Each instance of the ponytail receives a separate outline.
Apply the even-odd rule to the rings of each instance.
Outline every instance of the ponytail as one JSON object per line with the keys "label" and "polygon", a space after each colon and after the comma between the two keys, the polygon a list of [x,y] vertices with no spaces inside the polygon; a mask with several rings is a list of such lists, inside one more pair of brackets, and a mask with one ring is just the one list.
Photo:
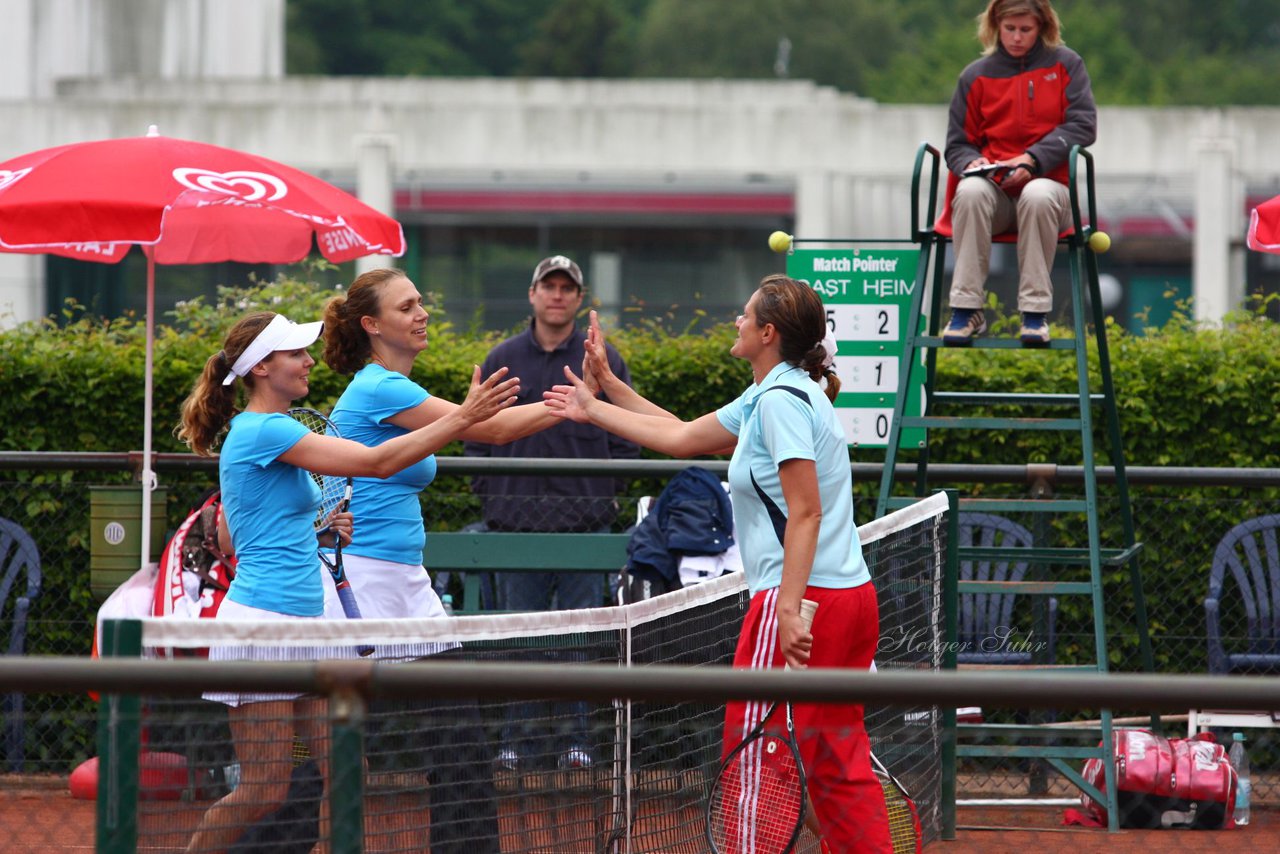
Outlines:
{"label": "ponytail", "polygon": [[[237,322],[228,333],[221,350],[209,357],[192,391],[182,403],[180,423],[174,434],[200,456],[211,456],[218,438],[238,411],[236,407],[237,382],[224,385],[224,381],[231,372],[231,367],[248,346],[276,315],[272,312],[259,312],[248,316]],[[253,377],[248,375],[239,378],[248,387],[252,387]]]}

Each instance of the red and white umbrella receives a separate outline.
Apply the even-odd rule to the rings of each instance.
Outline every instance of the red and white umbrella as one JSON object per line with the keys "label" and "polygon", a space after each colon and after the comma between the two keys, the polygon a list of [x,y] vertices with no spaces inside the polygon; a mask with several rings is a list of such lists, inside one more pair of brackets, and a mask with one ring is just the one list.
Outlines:
{"label": "red and white umbrella", "polygon": [[326,259],[338,263],[373,254],[400,256],[406,247],[400,224],[325,181],[270,159],[209,144],[160,136],[153,125],[146,136],[63,145],[26,154],[0,163],[0,251],[50,254],[105,263],[118,263],[133,244],[141,245],[147,260],[142,563],[149,562],[152,428],[152,390],[154,323],[154,265],[223,262],[292,264],[308,256],[314,244]]}
{"label": "red and white umbrella", "polygon": [[1248,248],[1258,251],[1280,254],[1280,195],[1254,208],[1251,213],[1247,239]]}

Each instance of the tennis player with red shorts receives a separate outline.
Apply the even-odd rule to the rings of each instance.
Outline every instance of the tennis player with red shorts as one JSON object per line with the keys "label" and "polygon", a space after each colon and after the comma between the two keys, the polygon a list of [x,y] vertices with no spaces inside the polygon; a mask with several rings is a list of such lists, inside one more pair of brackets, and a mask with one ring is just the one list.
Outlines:
{"label": "tennis player with red shorts", "polygon": [[[841,386],[832,368],[836,343],[827,336],[825,308],[812,289],[783,275],[766,276],[737,320],[738,336],[729,353],[750,363],[755,381],[734,402],[687,423],[659,408],[609,374],[600,332],[594,316],[585,367],[587,381],[569,375],[570,384],[547,394],[548,405],[564,418],[596,424],[626,439],[672,456],[693,456],[733,449],[729,472],[735,520],[751,602],[738,642],[734,666],[756,668],[791,666],[869,668],[878,638],[878,608],[853,518],[851,478],[846,440],[831,403]],[[891,851],[884,795],[871,767],[862,705],[793,704],[796,734],[808,782],[809,795],[828,850],[844,854]],[[726,754],[747,735],[771,704],[764,702],[733,702],[727,706],[724,750]],[[819,604],[811,631],[800,620],[800,600],[811,599]],[[596,389],[605,391],[613,405],[596,397]]]}

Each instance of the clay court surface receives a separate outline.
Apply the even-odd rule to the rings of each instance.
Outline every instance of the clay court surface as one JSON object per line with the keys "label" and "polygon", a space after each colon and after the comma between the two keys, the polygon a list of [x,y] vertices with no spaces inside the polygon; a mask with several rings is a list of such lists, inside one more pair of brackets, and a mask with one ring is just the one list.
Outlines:
{"label": "clay court surface", "polygon": [[[1060,809],[1032,808],[963,808],[959,811],[957,840],[930,844],[928,854],[1085,854],[1165,854],[1169,852],[1212,852],[1216,854],[1280,851],[1280,810],[1255,809],[1252,825],[1238,830],[1216,831],[1167,830],[1108,833],[1102,830],[1062,827]],[[93,851],[95,803],[71,798],[63,777],[0,777],[0,850],[8,854],[40,854],[63,851]],[[394,825],[421,810],[420,798],[401,794],[378,810],[377,827],[369,827],[366,851],[423,850],[420,834]],[[538,835],[536,816],[518,817],[503,809],[504,851],[528,851]],[[178,827],[194,823],[203,805],[170,802],[149,805],[149,809],[163,808]],[[585,817],[581,827],[582,843],[535,848],[540,853],[590,854],[593,829],[590,819]],[[186,840],[176,833],[169,838],[149,840],[159,845],[142,845],[138,850],[179,851]]]}

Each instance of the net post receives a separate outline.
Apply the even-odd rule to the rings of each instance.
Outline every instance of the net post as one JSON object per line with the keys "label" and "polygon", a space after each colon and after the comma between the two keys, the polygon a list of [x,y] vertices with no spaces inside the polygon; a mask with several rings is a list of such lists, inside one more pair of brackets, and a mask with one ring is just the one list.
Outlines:
{"label": "net post", "polygon": [[[959,607],[958,590],[959,563],[958,556],[958,491],[953,489],[944,490],[948,503],[946,548],[943,581],[943,651],[942,666],[944,671],[955,671],[957,666],[958,616]],[[956,837],[956,801],[957,747],[956,710],[953,704],[945,704],[942,709],[943,736],[941,748],[942,772],[940,791],[941,807],[941,839],[953,841]]]}
{"label": "net post", "polygon": [[[137,694],[112,694],[103,692],[99,698],[98,708],[97,748],[99,759],[99,774],[96,804],[96,851],[100,854],[131,854],[137,849],[137,808],[138,804],[141,701]],[[141,657],[141,622],[137,620],[105,620],[103,624],[102,657]]]}
{"label": "net post", "polygon": [[365,699],[348,685],[335,691],[329,697],[330,738],[329,809],[331,828],[331,854],[359,854],[363,851],[364,831],[363,801],[364,797],[364,755],[363,732],[366,709]]}

